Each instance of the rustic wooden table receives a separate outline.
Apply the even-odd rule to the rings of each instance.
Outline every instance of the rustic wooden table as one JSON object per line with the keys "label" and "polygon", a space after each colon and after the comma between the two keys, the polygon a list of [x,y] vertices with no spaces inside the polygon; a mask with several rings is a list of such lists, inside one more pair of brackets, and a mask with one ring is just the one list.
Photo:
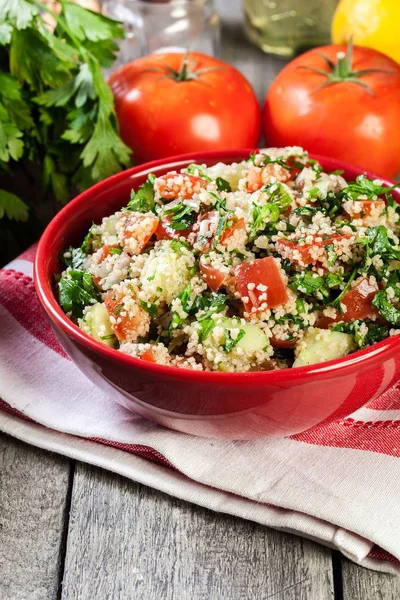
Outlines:
{"label": "rustic wooden table", "polygon": [[[44,600],[58,598],[65,600],[266,600],[321,600],[330,599],[361,600],[400,599],[400,581],[394,577],[375,573],[359,567],[342,558],[339,554],[307,540],[271,530],[254,523],[208,511],[195,505],[191,505],[86,464],[80,463],[31,447],[0,433],[0,600]],[[240,0],[219,0],[218,5],[223,21],[223,57],[243,71],[262,100],[270,82],[284,64],[279,60],[266,56],[248,43],[243,35]]]}

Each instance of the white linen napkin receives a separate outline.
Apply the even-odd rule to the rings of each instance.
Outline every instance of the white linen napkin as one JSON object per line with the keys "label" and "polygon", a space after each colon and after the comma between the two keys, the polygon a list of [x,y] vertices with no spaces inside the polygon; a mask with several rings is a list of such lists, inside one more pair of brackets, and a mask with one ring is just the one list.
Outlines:
{"label": "white linen napkin", "polygon": [[24,441],[110,470],[175,496],[211,509],[249,519],[274,528],[304,536],[336,549],[355,562],[369,568],[400,574],[400,392],[396,387],[349,417],[289,438],[251,441],[231,441],[200,438],[166,429],[129,412],[86,379],[65,354],[55,338],[35,294],[32,279],[32,262],[35,249],[30,249],[0,272],[0,430]]}

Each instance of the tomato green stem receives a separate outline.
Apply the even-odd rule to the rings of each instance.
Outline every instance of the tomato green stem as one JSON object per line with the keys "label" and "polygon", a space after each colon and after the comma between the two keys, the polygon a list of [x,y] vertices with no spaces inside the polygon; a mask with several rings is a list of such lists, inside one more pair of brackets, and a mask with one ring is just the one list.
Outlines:
{"label": "tomato green stem", "polygon": [[326,62],[329,70],[325,70],[306,66],[301,66],[297,67],[323,75],[326,79],[323,83],[314,90],[314,93],[331,84],[347,82],[352,82],[363,87],[371,96],[375,95],[371,88],[359,78],[372,73],[382,73],[389,74],[394,72],[392,71],[380,69],[368,69],[357,71],[353,71],[353,39],[350,38],[346,52],[338,52],[336,64],[321,52],[318,52]]}
{"label": "tomato green stem", "polygon": [[[194,80],[199,80],[203,74],[214,71],[224,69],[221,67],[213,67],[195,70],[198,62],[196,58],[192,63],[189,63],[189,52],[190,51],[186,50],[180,66],[178,70],[173,69],[171,66],[163,62],[162,65],[167,71],[164,76],[179,82]],[[162,68],[158,69],[156,69],[162,71]]]}

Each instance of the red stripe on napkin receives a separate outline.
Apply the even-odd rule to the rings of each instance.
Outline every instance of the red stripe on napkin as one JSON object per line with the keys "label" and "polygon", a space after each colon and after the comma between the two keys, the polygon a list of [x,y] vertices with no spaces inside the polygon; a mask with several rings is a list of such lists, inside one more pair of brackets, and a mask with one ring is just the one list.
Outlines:
{"label": "red stripe on napkin", "polygon": [[387,420],[373,421],[357,421],[351,418],[347,418],[310,429],[305,432],[291,436],[290,439],[316,445],[368,451],[384,454],[396,457],[400,457],[400,421]]}
{"label": "red stripe on napkin", "polygon": [[65,352],[55,337],[48,320],[44,312],[36,295],[32,278],[14,270],[10,269],[0,270],[0,302],[6,309],[30,334],[50,348],[65,358],[70,360]]}
{"label": "red stripe on napkin", "polygon": [[388,552],[381,548],[377,545],[374,545],[368,555],[368,558],[376,559],[382,561],[387,561],[398,566],[400,566],[400,561]]}
{"label": "red stripe on napkin", "polygon": [[179,470],[167,459],[160,453],[152,448],[148,446],[136,444],[126,444],[103,439],[101,438],[86,438],[92,441],[99,443],[118,449],[129,452],[142,457],[142,458],[149,459],[162,465],[177,471]]}

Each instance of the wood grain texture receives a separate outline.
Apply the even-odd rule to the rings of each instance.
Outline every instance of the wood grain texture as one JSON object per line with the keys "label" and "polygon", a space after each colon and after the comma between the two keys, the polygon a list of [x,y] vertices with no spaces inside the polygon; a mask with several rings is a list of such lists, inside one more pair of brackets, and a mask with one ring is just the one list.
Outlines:
{"label": "wood grain texture", "polygon": [[251,522],[212,512],[181,501],[87,465],[77,464],[73,486],[62,599],[73,600],[77,598],[155,600],[245,600],[273,598],[277,600],[329,600],[333,598],[331,555],[330,551],[297,537],[273,531]]}
{"label": "wood grain texture", "polygon": [[342,557],[342,576],[343,600],[399,600],[400,596],[400,578],[396,576],[387,574],[380,573],[365,569]]}
{"label": "wood grain texture", "polygon": [[70,468],[69,460],[29,446],[0,433],[0,600],[45,600],[57,597],[60,575],[60,566],[62,554],[62,543],[66,514]]}

